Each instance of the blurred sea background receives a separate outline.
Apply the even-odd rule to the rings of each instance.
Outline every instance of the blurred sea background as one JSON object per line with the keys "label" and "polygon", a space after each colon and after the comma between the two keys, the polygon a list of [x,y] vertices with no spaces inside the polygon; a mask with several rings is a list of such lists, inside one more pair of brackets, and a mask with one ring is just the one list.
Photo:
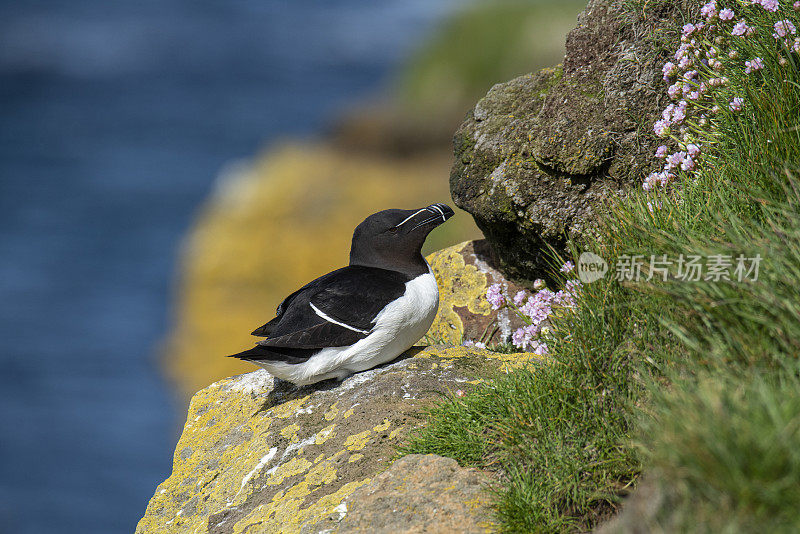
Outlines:
{"label": "blurred sea background", "polygon": [[[0,1],[0,476],[0,533],[131,533],[159,482],[168,476],[188,394],[220,377],[249,370],[221,357],[249,346],[247,335],[297,285],[345,263],[351,228],[372,211],[448,200],[449,141],[463,115],[492,84],[561,61],[564,37],[584,3],[579,1],[473,2],[454,0],[293,0],[144,0],[130,3],[95,0]],[[480,235],[464,213],[430,245],[430,250]]]}

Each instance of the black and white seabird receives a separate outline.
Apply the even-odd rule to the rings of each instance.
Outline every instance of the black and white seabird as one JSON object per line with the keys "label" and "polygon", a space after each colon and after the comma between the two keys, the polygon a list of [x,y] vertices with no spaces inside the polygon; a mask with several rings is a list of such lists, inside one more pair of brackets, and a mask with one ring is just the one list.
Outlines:
{"label": "black and white seabird", "polygon": [[439,299],[437,283],[420,250],[428,234],[455,213],[446,204],[434,204],[417,210],[388,209],[371,215],[358,225],[353,234],[349,265],[320,277],[291,294],[278,306],[275,318],[254,331],[253,335],[266,337],[253,348],[232,356],[261,366],[274,376],[301,386],[332,378],[342,379],[356,372],[363,371],[392,360],[408,349],[426,333],[435,318]]}

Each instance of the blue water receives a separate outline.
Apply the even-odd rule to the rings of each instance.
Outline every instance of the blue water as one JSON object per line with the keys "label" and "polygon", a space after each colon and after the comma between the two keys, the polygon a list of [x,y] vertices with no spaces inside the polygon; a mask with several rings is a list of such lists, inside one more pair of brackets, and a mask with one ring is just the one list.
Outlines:
{"label": "blue water", "polygon": [[97,533],[132,532],[157,484],[169,474],[173,447],[183,417],[159,371],[154,350],[169,328],[167,312],[178,244],[219,170],[229,161],[252,156],[279,135],[306,136],[320,131],[335,111],[373,91],[453,0],[140,0],[123,2],[104,0],[0,0],[0,533]]}

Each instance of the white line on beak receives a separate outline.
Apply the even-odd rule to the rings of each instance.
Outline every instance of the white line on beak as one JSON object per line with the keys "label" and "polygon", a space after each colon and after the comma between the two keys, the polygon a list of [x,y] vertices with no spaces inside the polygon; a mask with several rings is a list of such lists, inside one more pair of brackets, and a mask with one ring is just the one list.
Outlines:
{"label": "white line on beak", "polygon": [[428,208],[423,208],[414,213],[395,226],[395,228],[398,228],[420,213],[424,211]]}

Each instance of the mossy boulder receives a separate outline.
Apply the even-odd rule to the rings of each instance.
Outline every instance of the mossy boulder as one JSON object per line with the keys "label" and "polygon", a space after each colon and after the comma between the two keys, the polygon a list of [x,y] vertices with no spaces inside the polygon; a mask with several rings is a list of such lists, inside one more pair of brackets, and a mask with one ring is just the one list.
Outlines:
{"label": "mossy boulder", "polygon": [[193,532],[236,533],[250,532],[291,534],[336,516],[344,499],[388,468],[395,455],[397,446],[409,430],[422,422],[419,415],[426,405],[448,393],[464,390],[493,373],[540,359],[532,354],[501,354],[462,347],[439,346],[414,349],[389,365],[354,375],[342,382],[329,381],[302,388],[276,384],[264,370],[222,380],[198,392],[191,401],[186,424],[175,451],[171,476],[159,486],[136,530],[137,534]]}
{"label": "mossy boulder", "polygon": [[503,271],[514,278],[527,281],[540,276],[547,259],[547,244],[562,249],[569,238],[590,233],[596,214],[606,209],[610,200],[637,186],[645,175],[657,166],[652,157],[657,142],[650,127],[663,106],[665,84],[660,71],[668,52],[659,43],[676,35],[679,21],[694,1],[627,3],[611,0],[592,0],[567,37],[564,64],[496,85],[480,100],[455,135],[455,160],[451,174],[451,193],[457,205],[471,213],[496,252]]}

